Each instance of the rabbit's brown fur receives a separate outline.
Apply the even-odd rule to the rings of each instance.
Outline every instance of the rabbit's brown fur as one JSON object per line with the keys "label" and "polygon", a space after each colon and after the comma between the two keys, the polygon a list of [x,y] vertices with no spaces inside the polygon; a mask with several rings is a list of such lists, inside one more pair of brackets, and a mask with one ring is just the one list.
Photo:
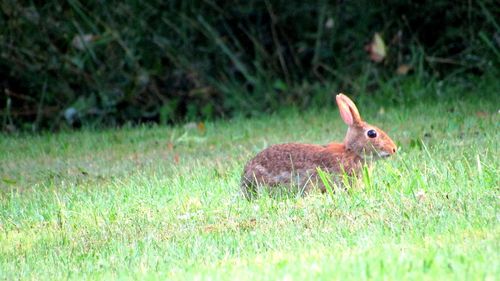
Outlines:
{"label": "rabbit's brown fur", "polygon": [[[318,168],[333,175],[336,183],[340,184],[339,177],[344,172],[349,175],[356,175],[367,158],[388,156],[396,152],[396,147],[392,140],[380,129],[367,123],[362,120],[356,107],[352,101],[343,94],[338,94],[337,101],[341,116],[344,121],[349,127],[343,143],[331,143],[327,145],[322,145],[291,143],[274,145],[260,152],[246,164],[242,177],[241,187],[245,197],[251,199],[261,186],[270,188],[278,186],[295,187],[304,193],[310,192],[311,188],[317,186],[323,193],[325,189],[317,174]],[[367,135],[369,130],[374,130],[377,136],[372,138]]]}
{"label": "rabbit's brown fur", "polygon": [[346,152],[343,144],[333,143],[325,146],[309,144],[292,143],[275,145],[268,148],[258,154],[246,165],[242,181],[243,190],[248,198],[251,194],[256,192],[257,185],[266,186],[288,185],[296,187],[305,193],[309,192],[312,187],[316,185],[324,192],[325,188],[317,176],[317,168],[321,168],[324,171],[333,174],[339,174],[344,171],[351,176],[362,164],[362,158],[354,153]]}

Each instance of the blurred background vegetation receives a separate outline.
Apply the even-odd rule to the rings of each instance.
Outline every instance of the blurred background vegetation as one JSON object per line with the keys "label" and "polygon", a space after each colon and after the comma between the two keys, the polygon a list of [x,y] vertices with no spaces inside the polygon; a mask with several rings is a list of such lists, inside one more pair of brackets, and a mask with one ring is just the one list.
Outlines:
{"label": "blurred background vegetation", "polygon": [[334,103],[332,95],[339,91],[365,96],[388,103],[409,103],[428,98],[430,91],[404,91],[409,87],[449,81],[453,83],[489,76],[498,77],[500,62],[500,6],[497,1],[405,1],[395,0],[325,1],[217,1],[211,0],[171,1],[79,1],[29,1],[1,0],[0,5],[0,91],[1,125],[3,131],[58,129],[83,125],[112,126],[128,123],[157,122],[162,124],[240,115],[251,116],[289,106],[304,108]]}

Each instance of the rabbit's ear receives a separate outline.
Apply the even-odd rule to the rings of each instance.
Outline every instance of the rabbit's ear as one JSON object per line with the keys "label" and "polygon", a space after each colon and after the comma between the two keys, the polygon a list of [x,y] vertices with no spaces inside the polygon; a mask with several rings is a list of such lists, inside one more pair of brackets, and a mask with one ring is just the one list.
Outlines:
{"label": "rabbit's ear", "polygon": [[339,108],[340,114],[345,123],[349,126],[353,126],[352,125],[361,123],[362,121],[358,110],[354,103],[346,96],[341,93],[336,96],[336,101]]}

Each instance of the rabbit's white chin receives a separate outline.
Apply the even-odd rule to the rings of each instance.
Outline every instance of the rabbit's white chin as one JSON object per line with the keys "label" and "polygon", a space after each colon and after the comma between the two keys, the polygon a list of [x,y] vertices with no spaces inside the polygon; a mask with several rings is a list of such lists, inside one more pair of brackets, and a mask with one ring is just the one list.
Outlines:
{"label": "rabbit's white chin", "polygon": [[378,156],[383,158],[386,157],[390,156],[390,153],[384,151],[380,151],[379,153],[378,151]]}
{"label": "rabbit's white chin", "polygon": [[359,156],[365,160],[375,160],[377,159],[389,157],[391,154],[384,151],[376,151],[373,153],[364,153]]}

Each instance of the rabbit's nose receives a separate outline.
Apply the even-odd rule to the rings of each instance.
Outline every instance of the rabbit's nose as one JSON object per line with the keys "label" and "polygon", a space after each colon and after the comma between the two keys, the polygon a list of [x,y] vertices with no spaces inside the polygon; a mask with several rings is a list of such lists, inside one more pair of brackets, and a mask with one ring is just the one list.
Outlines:
{"label": "rabbit's nose", "polygon": [[397,149],[395,146],[392,150],[393,153],[396,153]]}

